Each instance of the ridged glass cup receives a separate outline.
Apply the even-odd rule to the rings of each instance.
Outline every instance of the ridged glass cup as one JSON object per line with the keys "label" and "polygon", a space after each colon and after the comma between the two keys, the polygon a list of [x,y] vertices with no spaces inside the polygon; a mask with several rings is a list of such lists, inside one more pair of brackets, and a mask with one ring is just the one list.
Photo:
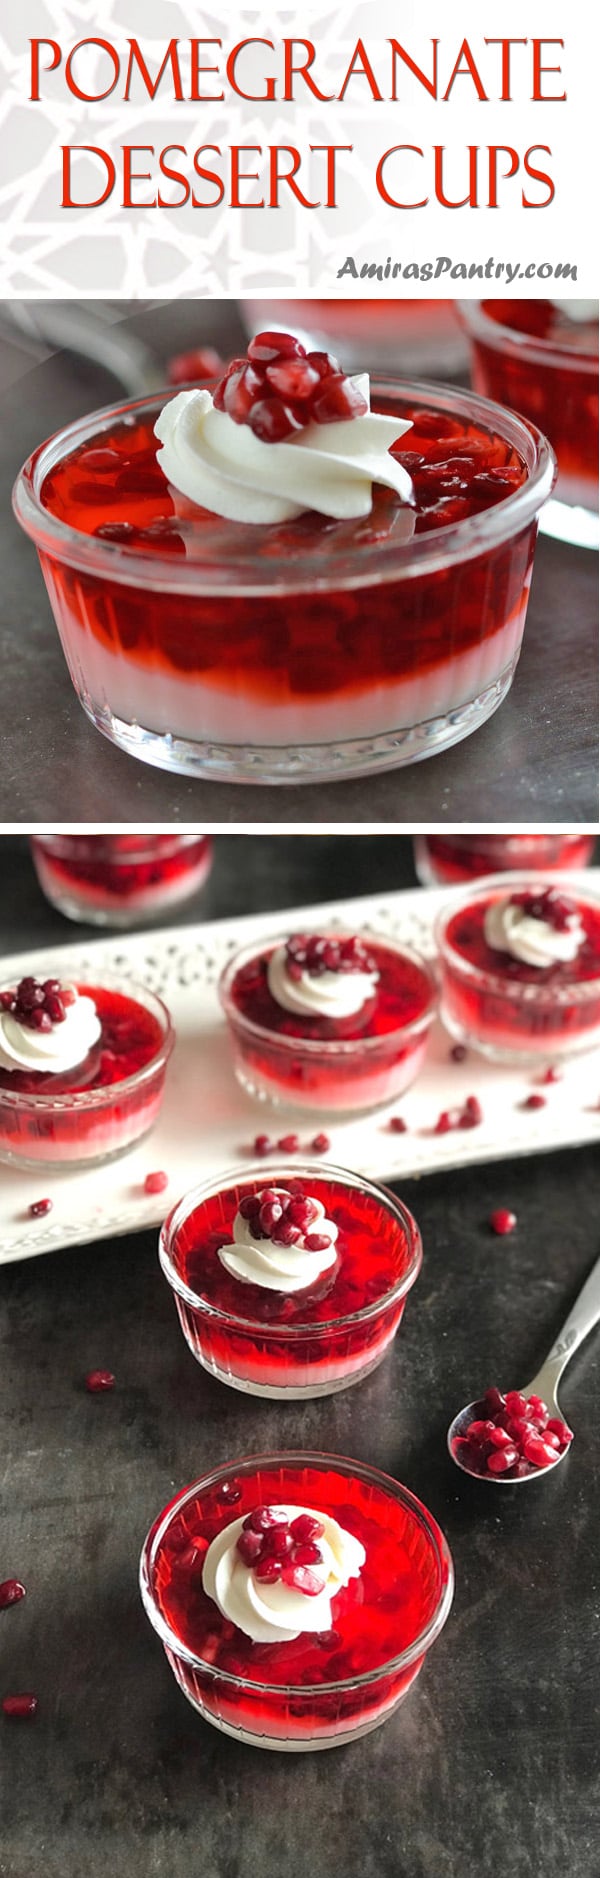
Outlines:
{"label": "ridged glass cup", "polygon": [[185,774],[248,783],[287,784],[368,774],[421,760],[467,737],[496,710],[510,687],[521,647],[540,509],[551,493],[555,471],[552,451],[541,433],[514,415],[467,392],[438,384],[374,384],[372,408],[396,417],[423,408],[495,436],[526,463],[527,481],[495,506],[401,544],[376,528],[373,540],[356,535],[333,548],[329,531],[294,534],[295,549],[257,544],[261,530],[242,530],[245,547],[236,554],[234,526],[211,516],[193,550],[169,555],[154,541],[151,553],[81,531],[44,506],[40,495],[46,477],[84,442],[97,436],[101,451],[126,422],[152,428],[168,394],[95,413],[62,431],[34,452],[17,480],[13,497],[16,517],[35,542],[74,688],[89,718],[118,747],[152,764]]}
{"label": "ridged glass cup", "polygon": [[[162,1270],[173,1293],[183,1335],[195,1359],[217,1379],[244,1393],[282,1400],[298,1400],[337,1393],[367,1376],[383,1360],[399,1328],[408,1293],[418,1277],[423,1257],[420,1231],[412,1215],[393,1194],[333,1164],[268,1163],[233,1170],[189,1192],[170,1213],[160,1233],[159,1256]],[[190,1232],[213,1232],[221,1214],[219,1195],[239,1188],[239,1196],[266,1186],[287,1188],[301,1180],[308,1195],[325,1200],[325,1186],[341,1187],[348,1206],[358,1205],[361,1218],[381,1219],[381,1232],[389,1236],[398,1275],[379,1297],[369,1299],[362,1308],[317,1316],[291,1322],[253,1315],[244,1298],[245,1283],[235,1285],[240,1299],[235,1313],[210,1301],[188,1283],[181,1268]],[[264,1291],[262,1297],[272,1301],[274,1292]]]}
{"label": "ridged glass cup", "polygon": [[198,892],[209,874],[212,862],[212,843],[209,837],[192,834],[151,835],[140,830],[136,836],[127,839],[105,835],[42,834],[31,837],[32,856],[39,884],[49,903],[70,920],[123,929],[160,917]]}
{"label": "ridged glass cup", "polygon": [[[391,1717],[407,1695],[450,1612],[454,1586],[453,1561],[443,1533],[421,1501],[398,1482],[364,1463],[334,1455],[298,1451],[249,1456],[216,1469],[176,1496],[153,1523],[141,1553],[140,1586],[144,1610],[161,1641],[174,1676],[191,1705],[205,1721],[248,1745],[285,1752],[306,1752],[341,1746],[373,1731]],[[343,1508],[349,1504],[369,1513],[410,1559],[411,1585],[417,1594],[409,1607],[420,1612],[412,1635],[372,1670],[361,1668],[351,1677],[326,1679],[324,1651],[315,1651],[315,1681],[269,1682],[267,1669],[253,1676],[229,1671],[215,1661],[216,1635],[204,1656],[185,1643],[164,1614],[158,1589],[162,1560],[169,1544],[169,1530],[197,1508],[222,1527],[260,1500],[310,1504],[343,1519]]]}
{"label": "ridged glass cup", "polygon": [[461,953],[448,930],[459,914],[481,901],[501,899],[520,891],[542,892],[552,886],[579,906],[585,905],[598,915],[600,932],[600,898],[581,884],[565,883],[561,875],[513,873],[478,878],[467,891],[456,892],[439,914],[434,926],[440,961],[441,1011],[444,1024],[453,1036],[497,1063],[547,1065],[568,1056],[600,1046],[600,956],[598,975],[592,978],[551,981],[542,970],[537,983],[474,964]]}

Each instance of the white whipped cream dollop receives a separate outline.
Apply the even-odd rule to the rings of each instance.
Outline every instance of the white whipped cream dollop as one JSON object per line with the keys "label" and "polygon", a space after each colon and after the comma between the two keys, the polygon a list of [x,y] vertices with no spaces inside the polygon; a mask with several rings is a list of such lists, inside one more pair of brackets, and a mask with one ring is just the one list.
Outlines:
{"label": "white whipped cream dollop", "polygon": [[343,1019],[357,1014],[374,995],[379,979],[379,971],[326,972],[312,974],[307,970],[303,970],[300,977],[292,979],[288,973],[286,946],[281,946],[272,953],[267,968],[267,983],[272,996],[279,1005],[294,1014]]}
{"label": "white whipped cream dollop", "polygon": [[[162,447],[156,457],[168,481],[192,502],[224,518],[245,523],[267,524],[287,521],[310,509],[340,521],[367,516],[372,509],[372,483],[380,483],[396,491],[404,504],[412,503],[412,483],[406,470],[389,454],[390,446],[412,427],[412,422],[372,413],[324,425],[313,421],[284,441],[268,444],[257,437],[248,424],[236,424],[227,412],[216,410],[208,390],[181,391],[164,406],[154,428]],[[362,374],[352,380],[369,403],[369,374]],[[406,506],[406,540],[412,537],[415,523],[414,508]]]}
{"label": "white whipped cream dollop", "polygon": [[550,297],[550,303],[575,323],[582,323],[599,318],[599,300],[587,299],[566,299]]}
{"label": "white whipped cream dollop", "polygon": [[568,930],[561,931],[542,919],[534,917],[521,906],[508,899],[496,901],[485,913],[484,932],[487,944],[493,949],[507,953],[516,960],[533,967],[544,968],[556,963],[570,963],[575,959],[585,936],[579,917]]}
{"label": "white whipped cream dollop", "polygon": [[202,1577],[204,1591],[212,1598],[225,1618],[240,1628],[252,1641],[265,1643],[292,1641],[303,1633],[328,1631],[332,1625],[331,1603],[339,1590],[360,1574],[366,1555],[363,1544],[325,1513],[298,1505],[282,1507],[290,1521],[307,1512],[325,1529],[317,1541],[323,1560],[312,1568],[323,1580],[323,1590],[310,1597],[277,1579],[274,1583],[258,1582],[237,1551],[237,1541],[244,1523],[239,1517],[221,1531],[208,1547],[204,1562]]}
{"label": "white whipped cream dollop", "polygon": [[[305,1233],[293,1246],[278,1245],[268,1238],[253,1238],[252,1223],[238,1211],[233,1224],[233,1243],[219,1247],[218,1257],[227,1270],[238,1280],[281,1292],[290,1293],[306,1289],[335,1264],[337,1256],[335,1246],[338,1236],[338,1228],[326,1215],[324,1205],[307,1195],[316,1214],[307,1232],[329,1237],[331,1244],[317,1252],[307,1249]],[[289,1197],[285,1190],[273,1188],[273,1192],[281,1193],[287,1201]]]}
{"label": "white whipped cream dollop", "polygon": [[61,1074],[75,1068],[84,1061],[91,1048],[97,1043],[101,1035],[101,1024],[94,1001],[88,996],[78,994],[74,986],[67,988],[75,992],[74,1002],[66,1007],[65,1019],[47,1031],[31,1028],[23,1024],[10,1012],[0,1012],[0,1066],[7,1071],[21,1070],[42,1072],[46,1074]]}

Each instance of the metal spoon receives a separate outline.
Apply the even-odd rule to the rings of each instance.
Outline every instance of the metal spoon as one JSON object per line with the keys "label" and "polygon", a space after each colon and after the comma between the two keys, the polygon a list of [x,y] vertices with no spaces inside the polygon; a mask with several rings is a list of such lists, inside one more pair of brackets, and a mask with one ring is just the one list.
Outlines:
{"label": "metal spoon", "polygon": [[[544,1363],[532,1381],[519,1391],[524,1396],[539,1395],[547,1405],[551,1414],[564,1420],[557,1400],[557,1389],[565,1368],[578,1348],[600,1319],[600,1258],[598,1258]],[[471,1422],[481,1415],[481,1398],[462,1407],[449,1427],[447,1441],[452,1459],[460,1469],[480,1481],[495,1485],[510,1486],[526,1484],[549,1473],[566,1457],[568,1446],[545,1466],[519,1476],[487,1473],[483,1474],[472,1468],[454,1453],[453,1444],[458,1436],[464,1438]]]}

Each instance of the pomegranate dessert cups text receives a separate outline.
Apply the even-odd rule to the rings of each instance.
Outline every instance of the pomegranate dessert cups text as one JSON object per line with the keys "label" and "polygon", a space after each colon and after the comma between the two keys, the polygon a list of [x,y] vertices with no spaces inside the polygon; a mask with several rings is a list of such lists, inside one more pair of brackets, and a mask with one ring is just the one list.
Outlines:
{"label": "pomegranate dessert cups text", "polygon": [[168,911],[197,892],[208,876],[213,856],[210,837],[191,834],[149,834],[142,830],[134,835],[95,835],[43,834],[31,838],[32,855],[40,886],[50,903],[70,919],[123,928]]}
{"label": "pomegranate dessert cups text", "polygon": [[584,887],[546,877],[515,874],[479,880],[468,893],[457,895],[437,920],[437,935],[442,967],[442,1017],[452,1034],[498,1061],[547,1061],[600,1045],[600,899]]}
{"label": "pomegranate dessert cups text", "polygon": [[292,1399],[336,1393],[370,1373],[383,1358],[397,1331],[408,1294],[420,1271],[423,1249],[417,1224],[405,1207],[389,1192],[334,1166],[276,1164],[265,1174],[264,1165],[235,1171],[189,1193],[170,1213],[160,1236],[160,1263],[173,1292],[184,1336],[196,1360],[222,1381],[249,1394]]}
{"label": "pomegranate dessert cups text", "polygon": [[41,982],[30,976],[0,991],[0,1159],[36,1169],[42,1163],[57,1170],[101,1162],[123,1153],[152,1128],[161,1104],[167,1062],[175,1039],[169,1015],[162,1001],[149,990],[103,973],[101,983],[61,983],[56,977]]}
{"label": "pomegranate dessert cups text", "polygon": [[546,869],[557,870],[583,868],[591,860],[595,837],[581,834],[558,834],[490,835],[473,833],[469,835],[423,835],[414,837],[415,866],[420,880],[424,885],[448,885],[461,884],[479,876],[504,871]]}
{"label": "pomegranate dessert cups text", "polygon": [[230,1029],[236,1076],[249,1093],[261,1099],[334,1114],[366,1111],[393,1100],[413,1082],[421,1067],[438,999],[434,975],[424,960],[406,948],[370,935],[364,938],[338,932],[327,934],[298,934],[272,941],[257,952],[255,944],[233,955],[220,980],[219,993]]}
{"label": "pomegranate dessert cups text", "polygon": [[549,438],[559,461],[555,495],[541,516],[541,531],[577,545],[598,548],[598,302],[574,299],[490,300],[461,302],[461,313],[471,339],[473,380],[476,390],[508,406],[538,425]]}
{"label": "pomegranate dessert cups text", "polygon": [[221,382],[94,414],[53,438],[33,455],[15,485],[15,513],[36,544],[69,669],[82,704],[99,729],[128,752],[170,770],[246,782],[287,783],[368,773],[423,758],[467,736],[499,706],[513,678],[525,622],[538,515],[553,486],[554,460],[545,439],[524,421],[463,391],[402,383],[370,387],[367,373],[348,379],[329,353],[306,350],[293,335],[266,332],[251,340],[246,359],[233,361]]}
{"label": "pomegranate dessert cups text", "polygon": [[295,1452],[248,1457],[216,1470],[179,1494],[154,1522],[141,1554],[140,1583],[143,1602],[183,1693],[206,1721],[251,1745],[287,1751],[308,1751],[341,1745],[368,1733],[389,1718],[406,1696],[450,1611],[454,1584],[452,1560],[445,1537],[427,1509],[398,1482],[360,1462],[326,1454]]}

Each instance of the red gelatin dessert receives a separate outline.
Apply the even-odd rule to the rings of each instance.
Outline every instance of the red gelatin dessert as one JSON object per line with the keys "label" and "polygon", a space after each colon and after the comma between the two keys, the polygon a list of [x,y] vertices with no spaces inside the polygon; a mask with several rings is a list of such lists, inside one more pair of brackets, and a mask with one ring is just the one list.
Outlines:
{"label": "red gelatin dessert", "polygon": [[452,1034],[498,1061],[541,1061],[600,1045],[600,900],[579,886],[566,891],[550,877],[513,874],[485,880],[452,902],[440,916],[436,927],[442,967],[442,1017]]}
{"label": "red gelatin dessert", "polygon": [[579,834],[555,834],[491,835],[474,833],[469,835],[423,835],[414,837],[415,866],[420,880],[424,885],[454,885],[496,872],[520,869],[573,869],[585,867],[590,860],[594,849],[594,836]]}
{"label": "red gelatin dessert", "polygon": [[233,955],[222,976],[218,989],[229,1026],[237,1078],[252,1095],[309,1109],[345,1113],[364,1111],[395,1099],[415,1078],[421,1068],[437,1003],[436,982],[427,963],[409,950],[369,935],[365,940],[340,932],[328,934],[297,934],[270,942],[258,952],[253,945]]}
{"label": "red gelatin dessert", "polygon": [[511,414],[456,389],[399,384],[370,388],[367,373],[350,380],[327,351],[308,351],[294,335],[266,332],[251,340],[246,359],[234,360],[218,385],[94,414],[43,445],[26,466],[15,489],[16,515],[35,541],[73,681],[88,715],[121,748],[159,766],[231,780],[281,783],[364,773],[421,759],[467,735],[498,706],[511,683],[523,632],[539,510],[551,491],[555,466],[545,438]]}
{"label": "red gelatin dessert", "polygon": [[471,340],[473,382],[478,391],[515,410],[538,425],[549,438],[558,458],[556,497],[541,520],[541,529],[578,544],[598,547],[598,303],[576,300],[490,300],[462,302],[461,311]]}
{"label": "red gelatin dessert", "polygon": [[189,1193],[171,1212],[161,1232],[160,1263],[174,1294],[183,1334],[195,1358],[223,1382],[251,1394],[293,1399],[335,1393],[371,1372],[386,1353],[402,1318],[406,1297],[419,1272],[423,1251],[416,1221],[394,1196],[343,1169],[277,1162],[236,1172]]}
{"label": "red gelatin dessert", "polygon": [[154,1522],[143,1549],[140,1568],[141,1597],[183,1693],[206,1721],[248,1743],[268,1749],[307,1751],[343,1744],[377,1728],[402,1702],[449,1613],[453,1592],[453,1563],[444,1535],[425,1507],[398,1482],[362,1463],[324,1454],[293,1452],[254,1456],[218,1469],[178,1495]]}
{"label": "red gelatin dessert", "polygon": [[124,928],[155,915],[161,915],[193,894],[204,884],[212,863],[212,842],[208,836],[183,834],[151,835],[142,831],[132,835],[39,835],[31,838],[32,855],[40,886],[51,904],[70,919]]}
{"label": "red gelatin dessert", "polygon": [[538,1395],[526,1395],[517,1391],[502,1392],[493,1386],[474,1407],[473,1414],[460,1420],[459,1431],[449,1438],[450,1453],[460,1467],[485,1479],[507,1482],[540,1473],[555,1465],[569,1447],[573,1437],[571,1429],[560,1417],[552,1415],[550,1408]]}
{"label": "red gelatin dessert", "polygon": [[153,1126],[162,1098],[166,1066],[175,1039],[169,1016],[161,1000],[147,989],[104,976],[100,984],[65,983],[56,978],[39,981],[31,975],[0,991],[0,1159],[38,1168],[41,1162],[57,1168],[103,1161],[124,1152]]}

